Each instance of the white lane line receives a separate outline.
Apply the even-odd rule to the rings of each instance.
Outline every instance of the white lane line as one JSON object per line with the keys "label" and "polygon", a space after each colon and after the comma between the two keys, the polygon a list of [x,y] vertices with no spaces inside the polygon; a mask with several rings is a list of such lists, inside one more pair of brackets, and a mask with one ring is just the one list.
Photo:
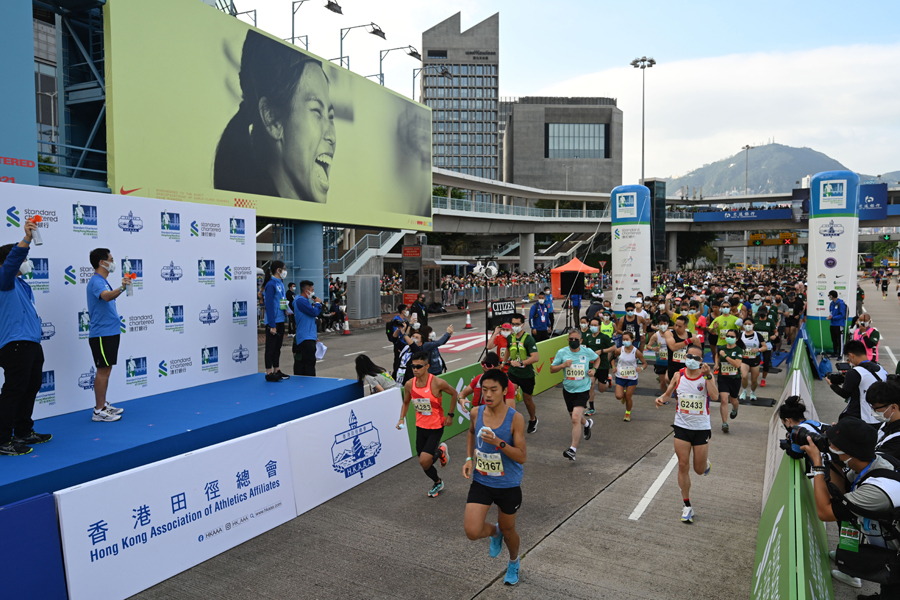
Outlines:
{"label": "white lane line", "polygon": [[444,361],[448,364],[456,362],[463,359],[459,358],[461,359],[456,359],[448,361]]}
{"label": "white lane line", "polygon": [[637,505],[629,517],[630,520],[638,520],[642,515],[662,486],[666,480],[678,463],[677,455],[674,454],[663,470]]}
{"label": "white lane line", "polygon": [[382,347],[384,349],[388,349],[393,348],[393,345],[390,345]]}
{"label": "white lane line", "polygon": [[352,356],[357,354],[361,354],[367,351],[365,351],[364,349],[364,351],[360,351],[348,354],[345,354],[344,357]]}
{"label": "white lane line", "polygon": [[891,359],[895,364],[895,368],[898,363],[898,361],[894,354],[889,347],[886,346],[884,347]]}

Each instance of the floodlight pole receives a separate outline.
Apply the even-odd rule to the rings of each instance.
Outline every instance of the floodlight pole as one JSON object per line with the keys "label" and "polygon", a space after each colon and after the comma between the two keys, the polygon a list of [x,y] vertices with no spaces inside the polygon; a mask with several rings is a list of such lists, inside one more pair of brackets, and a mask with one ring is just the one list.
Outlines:
{"label": "floodlight pole", "polygon": [[292,29],[291,44],[294,45],[295,44],[295,40],[300,39],[304,40],[304,47],[308,52],[308,35],[302,36],[296,36],[295,31],[295,16],[297,11],[303,3],[308,0],[294,0],[292,3]]}
{"label": "floodlight pole", "polygon": [[388,53],[394,50],[404,50],[412,56],[414,55],[409,52],[419,53],[411,46],[406,46],[404,47],[398,47],[380,51],[379,64],[379,81],[382,86],[384,86],[383,63],[384,59]]}
{"label": "floodlight pole", "polygon": [[[749,195],[749,187],[748,183],[749,179],[749,149],[754,148],[748,144],[741,148],[746,151],[745,152],[745,195]],[[751,202],[749,208],[752,209],[752,204]]]}
{"label": "floodlight pole", "polygon": [[635,68],[640,68],[642,71],[642,154],[641,177],[640,183],[644,186],[645,174],[645,87],[645,76],[647,68],[652,68],[657,62],[651,57],[642,56],[644,57],[634,59],[630,64]]}
{"label": "floodlight pole", "polygon": [[413,68],[412,87],[412,99],[415,100],[415,83],[416,77],[422,72],[427,70],[432,69],[436,70],[438,74],[441,74],[445,77],[452,79],[452,76],[449,72],[446,67],[443,67],[443,71],[439,70],[439,65],[426,65],[419,68]]}
{"label": "floodlight pole", "polygon": [[[358,28],[374,27],[380,29],[377,25],[372,23],[362,25],[347,27],[340,30],[341,35],[340,44],[340,65],[344,67],[344,61],[343,44],[344,38],[348,35],[350,30]],[[349,57],[347,57],[347,64],[345,68],[349,69]],[[380,37],[384,38],[383,31],[382,29],[382,34]]]}

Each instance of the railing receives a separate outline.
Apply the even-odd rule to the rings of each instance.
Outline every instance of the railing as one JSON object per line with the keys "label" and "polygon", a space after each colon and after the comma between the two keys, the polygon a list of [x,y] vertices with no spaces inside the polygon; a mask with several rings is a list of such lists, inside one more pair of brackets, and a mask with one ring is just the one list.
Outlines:
{"label": "railing", "polygon": [[377,249],[382,247],[396,232],[390,231],[383,231],[377,234],[368,234],[359,241],[346,253],[340,258],[329,263],[329,273],[340,274],[344,273],[349,266],[358,259],[360,255],[367,250],[373,248]]}
{"label": "railing", "polygon": [[432,208],[464,212],[472,212],[484,214],[490,214],[531,217],[539,219],[557,218],[562,219],[609,219],[609,209],[601,210],[581,210],[563,209],[557,210],[482,202],[476,202],[439,196],[432,196]]}
{"label": "railing", "polygon": [[[493,286],[481,286],[456,290],[442,290],[442,303],[446,306],[457,305],[465,300],[471,303],[484,301],[488,297],[492,300],[513,300],[520,301],[528,294],[532,293],[537,294],[547,283],[531,283],[529,284]],[[397,308],[403,301],[403,294],[381,294],[382,314],[388,314],[396,312]]]}
{"label": "railing", "polygon": [[[80,166],[85,161],[99,160],[99,157],[89,158],[84,154],[80,160],[74,152],[68,154],[60,153],[59,149],[66,149],[81,153],[93,153],[102,155],[105,162],[106,151],[70,145],[58,142],[50,142],[42,140],[36,140],[39,146],[38,163],[41,172],[65,175],[70,177],[81,176],[86,173],[106,174],[106,169],[96,169]],[[63,160],[75,163],[75,166],[59,163]],[[71,171],[71,174],[64,174],[63,171]],[[45,151],[45,147],[49,147],[49,151]]]}
{"label": "railing", "polygon": [[518,238],[514,238],[514,239],[500,247],[497,251],[497,256],[503,256],[510,251],[516,247],[520,245],[520,241]]}

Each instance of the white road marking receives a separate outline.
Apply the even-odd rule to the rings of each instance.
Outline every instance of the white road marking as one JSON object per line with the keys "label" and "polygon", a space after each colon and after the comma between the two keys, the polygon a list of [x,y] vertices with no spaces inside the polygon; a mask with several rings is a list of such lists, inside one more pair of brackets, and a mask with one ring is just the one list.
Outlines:
{"label": "white road marking", "polygon": [[884,346],[884,347],[891,359],[895,364],[895,368],[897,366],[898,362],[898,361],[891,349],[888,346]]}
{"label": "white road marking", "polygon": [[382,347],[384,349],[388,349],[393,348],[393,345],[390,345]]}
{"label": "white road marking", "polygon": [[444,361],[448,364],[456,362],[462,360],[461,357],[460,359],[456,359],[448,361]]}
{"label": "white road marking", "polygon": [[364,349],[364,351],[360,351],[348,354],[345,354],[344,357],[352,356],[357,354],[361,354],[367,351],[365,351]]}
{"label": "white road marking", "polygon": [[630,520],[638,520],[642,515],[662,486],[666,480],[678,463],[677,455],[673,454],[673,456],[635,508],[629,517]]}

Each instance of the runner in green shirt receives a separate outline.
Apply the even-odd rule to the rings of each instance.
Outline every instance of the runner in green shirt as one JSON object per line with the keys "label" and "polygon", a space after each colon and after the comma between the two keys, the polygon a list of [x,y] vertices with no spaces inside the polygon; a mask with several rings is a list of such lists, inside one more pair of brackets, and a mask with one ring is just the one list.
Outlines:
{"label": "runner in green shirt", "polygon": [[[582,344],[600,355],[601,360],[594,374],[589,399],[589,408],[585,414],[589,416],[595,414],[594,400],[595,390],[604,393],[608,386],[609,371],[611,367],[610,355],[615,352],[616,347],[611,338],[601,331],[601,319],[595,316],[590,322],[589,330],[582,335]],[[582,324],[587,319],[582,316]]]}
{"label": "runner in green shirt", "polygon": [[738,333],[736,329],[722,330],[720,338],[725,344],[717,347],[716,357],[720,364],[717,380],[719,393],[720,411],[722,422],[722,432],[729,433],[728,416],[728,406],[730,401],[732,408],[729,418],[734,419],[738,414],[741,380],[742,348],[737,345]]}
{"label": "runner in green shirt", "polygon": [[509,362],[509,380],[521,388],[523,400],[529,415],[529,420],[527,426],[527,434],[535,433],[538,422],[533,396],[535,384],[535,372],[533,364],[539,360],[537,345],[533,337],[524,330],[525,317],[521,314],[517,313],[510,317],[513,333],[508,339],[510,361]]}
{"label": "runner in green shirt", "polygon": [[775,311],[771,311],[769,306],[764,305],[760,307],[754,319],[754,330],[763,335],[769,345],[769,349],[762,353],[762,374],[760,384],[761,388],[766,386],[766,380],[771,364],[774,344],[774,340],[778,337],[776,321],[777,315]]}
{"label": "runner in green shirt", "polygon": [[[732,330],[737,328],[738,316],[731,309],[730,303],[726,301],[721,304],[721,314],[712,321],[709,328],[709,332],[717,336],[717,345],[716,350],[721,350],[726,344],[724,337],[724,332],[728,330]],[[713,356],[715,364],[714,372],[720,372],[720,354],[717,352],[713,352]]]}

